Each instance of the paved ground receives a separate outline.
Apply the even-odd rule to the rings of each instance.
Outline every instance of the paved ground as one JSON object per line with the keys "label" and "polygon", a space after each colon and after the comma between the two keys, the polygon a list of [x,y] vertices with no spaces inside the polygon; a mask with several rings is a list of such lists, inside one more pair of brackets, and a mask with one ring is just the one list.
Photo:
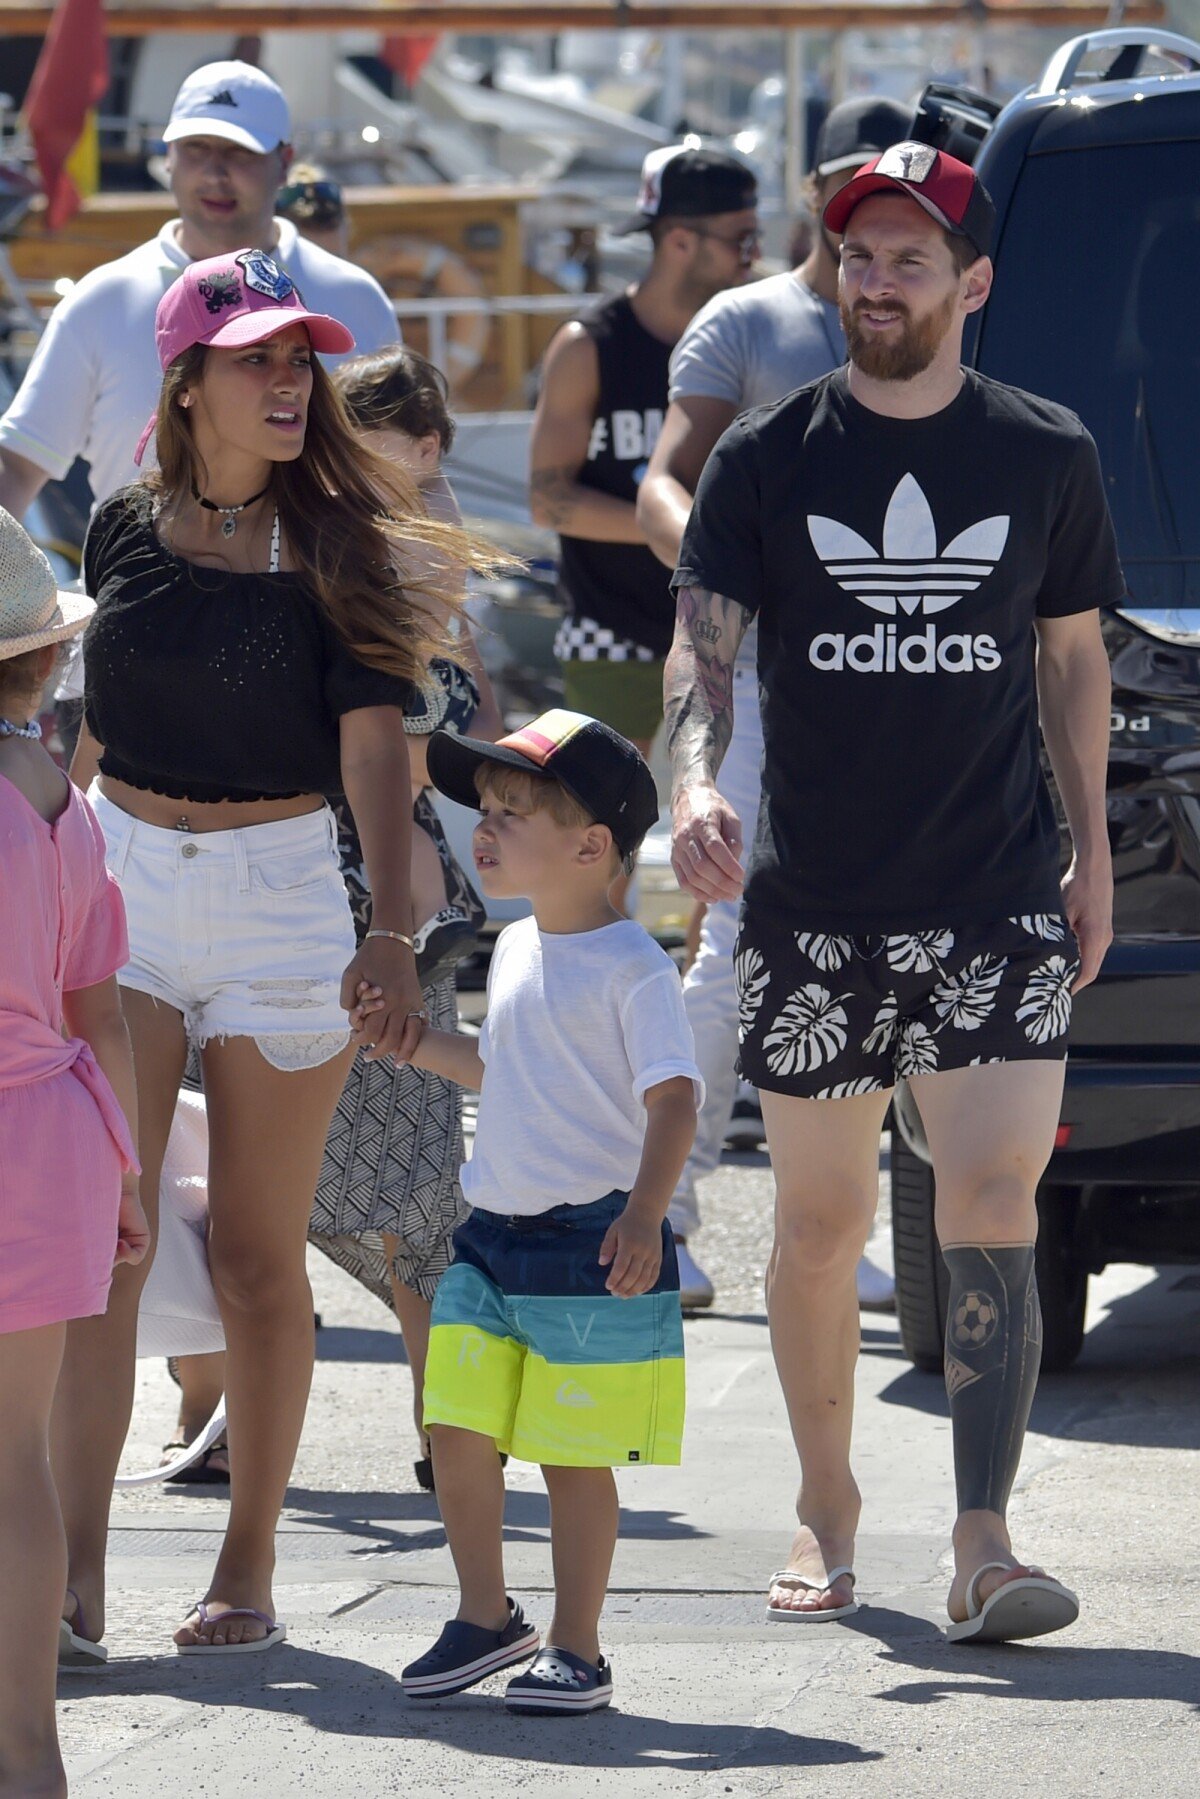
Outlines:
{"label": "paved ground", "polygon": [[[63,1677],[60,1723],[74,1795],[245,1793],[367,1799],[385,1795],[768,1795],[810,1791],[874,1799],[918,1794],[1190,1797],[1200,1790],[1200,1545],[1195,1502],[1200,1419],[1200,1273],[1115,1269],[1096,1283],[1085,1359],[1072,1374],[1043,1381],[1013,1516],[1019,1541],[1082,1592],[1084,1618],[1044,1648],[951,1649],[938,1632],[947,1580],[946,1529],[951,1495],[947,1414],[940,1382],[908,1368],[891,1321],[865,1318],[857,1449],[866,1505],[858,1562],[865,1607],[852,1626],[770,1627],[763,1618],[762,1581],[786,1547],[795,1469],[770,1361],[759,1286],[769,1220],[769,1173],[761,1157],[742,1157],[707,1183],[708,1227],[696,1247],[719,1281],[720,1312],[688,1323],[690,1406],[685,1468],[623,1473],[624,1529],[604,1631],[616,1672],[618,1707],[591,1720],[516,1721],[502,1711],[499,1681],[441,1706],[411,1707],[399,1694],[398,1672],[448,1615],[450,1567],[433,1502],[415,1489],[407,1378],[390,1318],[318,1257],[312,1273],[324,1322],[312,1405],[280,1538],[279,1600],[292,1643],[269,1656],[208,1666],[172,1654],[169,1631],[203,1586],[225,1509],[220,1501],[162,1490],[118,1496],[112,1541],[111,1663],[101,1675]],[[538,1476],[511,1467],[508,1535],[511,1582],[537,1619],[548,1618],[547,1506]],[[170,1432],[173,1393],[160,1369],[144,1367],[129,1460],[141,1466]]]}

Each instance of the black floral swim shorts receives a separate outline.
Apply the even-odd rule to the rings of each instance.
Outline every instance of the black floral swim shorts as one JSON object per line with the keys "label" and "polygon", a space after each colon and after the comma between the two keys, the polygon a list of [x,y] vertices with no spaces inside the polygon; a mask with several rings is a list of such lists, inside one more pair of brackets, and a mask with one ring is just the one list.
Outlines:
{"label": "black floral swim shorts", "polygon": [[1075,939],[1061,913],[1032,914],[991,924],[884,935],[850,936],[795,930],[779,917],[748,909],[743,916],[734,958],[740,1007],[741,1075],[761,1089],[805,1098],[844,1098],[889,1089],[897,1079],[985,1063],[1065,1058],[1071,1011],[1071,988],[1079,967]]}

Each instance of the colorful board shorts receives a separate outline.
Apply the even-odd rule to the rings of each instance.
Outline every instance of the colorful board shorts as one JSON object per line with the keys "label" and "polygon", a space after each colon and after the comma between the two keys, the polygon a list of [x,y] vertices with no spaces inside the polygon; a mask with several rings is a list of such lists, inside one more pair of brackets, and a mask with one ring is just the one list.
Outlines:
{"label": "colorful board shorts", "polygon": [[1076,942],[1064,917],[1057,913],[1032,914],[995,923],[885,935],[847,936],[794,929],[794,921],[746,908],[734,954],[740,1013],[740,1068],[744,1077],[762,1090],[803,1098],[838,1099],[891,1089],[898,1079],[985,1063],[1065,1059],[1072,1005],[1071,988],[1079,967]]}
{"label": "colorful board shorts", "polygon": [[616,1191],[589,1205],[563,1205],[536,1216],[510,1216],[474,1209],[455,1234],[455,1261],[443,1277],[434,1302],[424,1393],[424,1420],[491,1436],[502,1452],[542,1465],[592,1467],[680,1463],[684,1411],[684,1351],[677,1264],[672,1234],[664,1222],[662,1267],[654,1290],[630,1299],[616,1298],[604,1287],[609,1271],[597,1261],[604,1236],[629,1196]]}

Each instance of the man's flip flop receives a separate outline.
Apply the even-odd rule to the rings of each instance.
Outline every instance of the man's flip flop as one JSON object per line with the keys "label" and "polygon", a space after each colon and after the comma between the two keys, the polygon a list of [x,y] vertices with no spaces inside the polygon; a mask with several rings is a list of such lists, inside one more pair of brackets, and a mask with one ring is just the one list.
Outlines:
{"label": "man's flip flop", "polygon": [[[854,1599],[850,1604],[828,1609],[815,1608],[804,1610],[767,1605],[767,1620],[784,1623],[820,1624],[838,1621],[856,1613],[860,1603]],[[770,1578],[770,1586],[778,1585],[820,1593],[833,1585],[839,1578],[847,1577],[853,1586],[857,1577],[849,1566],[840,1566],[829,1571],[824,1582],[809,1579],[790,1569],[777,1570]]]}
{"label": "man's flip flop", "polygon": [[256,1619],[267,1627],[267,1634],[259,1639],[231,1644],[200,1643],[189,1645],[176,1645],[179,1655],[212,1656],[253,1653],[267,1651],[286,1639],[286,1625],[251,1607],[231,1608],[210,1619],[207,1603],[202,1601],[193,1608],[198,1614],[200,1625],[219,1623],[231,1618],[248,1617]]}
{"label": "man's flip flop", "polygon": [[999,1586],[980,1607],[978,1599],[978,1583],[982,1575],[991,1570],[1008,1571],[1009,1564],[989,1561],[977,1569],[968,1584],[966,1598],[968,1617],[964,1622],[954,1622],[946,1627],[945,1634],[949,1642],[970,1641],[992,1643],[1031,1638],[1051,1633],[1075,1622],[1080,1610],[1077,1596],[1058,1581],[1046,1575],[1023,1576]]}
{"label": "man's flip flop", "polygon": [[[78,1671],[97,1668],[107,1662],[109,1653],[106,1646],[81,1634],[85,1626],[81,1605],[77,1594],[68,1587],[67,1596],[75,1602],[71,1621],[64,1617],[60,1622],[60,1633],[58,1651],[59,1668]],[[75,1630],[74,1625],[79,1625],[79,1632]]]}

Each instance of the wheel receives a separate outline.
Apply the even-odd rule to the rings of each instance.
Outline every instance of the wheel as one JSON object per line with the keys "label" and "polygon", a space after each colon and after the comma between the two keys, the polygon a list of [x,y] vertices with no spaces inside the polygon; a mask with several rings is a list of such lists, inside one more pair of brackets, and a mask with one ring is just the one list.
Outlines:
{"label": "wheel", "polygon": [[1077,1359],[1083,1344],[1089,1273],[1074,1244],[1079,1195],[1077,1188],[1043,1183],[1037,1193],[1039,1228],[1036,1252],[1036,1271],[1043,1322],[1042,1370],[1051,1373],[1064,1371]]}
{"label": "wheel", "polygon": [[942,1370],[944,1325],[948,1301],[948,1275],[937,1241],[934,1222],[934,1180],[932,1168],[908,1148],[898,1130],[893,1129],[891,1150],[892,1224],[898,1322],[903,1350],[918,1369],[935,1373]]}

